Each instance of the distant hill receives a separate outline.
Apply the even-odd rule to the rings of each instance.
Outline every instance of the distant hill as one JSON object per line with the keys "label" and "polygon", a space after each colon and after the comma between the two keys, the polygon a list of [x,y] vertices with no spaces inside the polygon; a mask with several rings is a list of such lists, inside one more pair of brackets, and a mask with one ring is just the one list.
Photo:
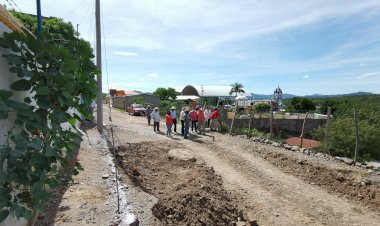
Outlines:
{"label": "distant hill", "polygon": [[[333,97],[350,96],[360,96],[369,95],[373,95],[373,93],[369,92],[362,92],[360,91],[358,92],[346,94],[342,94],[330,95],[317,94],[301,96],[299,97],[314,98],[329,98]],[[257,94],[251,93],[254,99],[271,99],[273,98],[273,94],[268,95],[264,94]],[[298,95],[284,93],[283,95],[283,99],[289,99],[295,97],[300,95]]]}
{"label": "distant hill", "polygon": [[334,97],[351,96],[358,96],[373,95],[373,93],[367,92],[362,92],[360,91],[358,92],[346,94],[327,95],[317,94],[303,96],[303,97],[310,98],[327,98]]}
{"label": "distant hill", "polygon": [[[271,99],[273,98],[273,94],[268,95],[264,94],[257,94],[251,93],[251,95],[252,95],[254,99]],[[283,99],[289,99],[295,97],[296,95],[284,93],[282,96],[283,96]]]}

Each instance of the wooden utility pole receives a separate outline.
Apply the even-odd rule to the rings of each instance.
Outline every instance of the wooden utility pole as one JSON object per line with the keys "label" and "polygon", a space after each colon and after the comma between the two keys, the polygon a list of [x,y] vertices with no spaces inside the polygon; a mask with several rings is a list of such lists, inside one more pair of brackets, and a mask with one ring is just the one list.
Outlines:
{"label": "wooden utility pole", "polygon": [[329,129],[330,123],[331,111],[331,107],[328,107],[327,110],[327,117],[326,122],[325,133],[324,142],[323,151],[325,154],[328,150],[328,141]]}
{"label": "wooden utility pole", "polygon": [[99,75],[97,77],[97,84],[98,88],[97,97],[97,128],[100,133],[104,132],[103,131],[103,115],[102,94],[102,69],[101,42],[101,33],[100,12],[100,0],[96,0],[96,8],[95,12],[96,20],[96,53],[97,67],[99,71]]}
{"label": "wooden utility pole", "polygon": [[[231,135],[232,134],[232,130],[233,126],[236,113],[238,107],[237,100],[236,103],[235,108],[232,120],[229,134]],[[227,117],[228,119],[228,116]]]}
{"label": "wooden utility pole", "polygon": [[358,121],[357,114],[355,108],[355,107],[353,108],[354,112],[355,127],[356,141],[355,151],[354,160],[354,164],[356,164],[357,157],[359,149],[359,138],[358,125]]}
{"label": "wooden utility pole", "polygon": [[302,131],[300,137],[301,141],[300,142],[300,146],[302,149],[303,143],[304,131],[305,123],[309,113],[307,112],[304,119],[302,127]]}

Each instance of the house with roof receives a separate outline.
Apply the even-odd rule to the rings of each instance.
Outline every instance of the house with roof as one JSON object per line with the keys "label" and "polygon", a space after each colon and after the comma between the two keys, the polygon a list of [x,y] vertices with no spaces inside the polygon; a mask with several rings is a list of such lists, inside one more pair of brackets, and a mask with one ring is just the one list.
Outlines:
{"label": "house with roof", "polygon": [[114,89],[110,89],[110,93],[106,98],[106,103],[110,102],[112,107],[113,107],[126,110],[130,105],[134,103],[136,98],[143,98],[143,99],[145,103],[150,105],[153,107],[159,107],[160,105],[160,97],[156,96],[151,93],[145,93],[138,91],[118,90]]}

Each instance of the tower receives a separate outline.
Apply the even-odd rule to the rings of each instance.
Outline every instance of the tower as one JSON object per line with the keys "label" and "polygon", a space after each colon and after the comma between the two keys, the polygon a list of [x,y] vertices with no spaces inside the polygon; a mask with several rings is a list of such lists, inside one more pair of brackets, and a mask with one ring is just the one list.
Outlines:
{"label": "tower", "polygon": [[274,105],[274,110],[276,110],[276,111],[280,109],[282,105],[282,91],[280,87],[278,86],[274,91],[274,98],[273,98],[275,102]]}

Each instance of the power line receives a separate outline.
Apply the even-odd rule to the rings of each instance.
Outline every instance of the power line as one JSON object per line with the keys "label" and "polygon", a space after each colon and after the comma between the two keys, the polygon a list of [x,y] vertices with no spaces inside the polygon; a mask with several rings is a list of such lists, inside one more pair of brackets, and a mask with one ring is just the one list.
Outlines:
{"label": "power line", "polygon": [[[21,10],[16,3],[12,0],[10,0],[15,6],[21,14],[22,11]],[[6,0],[7,2],[9,1],[7,0]],[[13,9],[16,11],[14,8]]]}
{"label": "power line", "polygon": [[87,13],[88,13],[90,8],[94,8],[93,5],[94,5],[94,1],[90,1],[86,11],[82,18],[81,19],[79,23],[80,24],[81,24],[83,20],[87,15]]}
{"label": "power line", "polygon": [[83,0],[79,3],[81,4],[79,4],[75,7],[66,15],[61,19],[65,19],[66,18],[79,8],[85,1]]}

